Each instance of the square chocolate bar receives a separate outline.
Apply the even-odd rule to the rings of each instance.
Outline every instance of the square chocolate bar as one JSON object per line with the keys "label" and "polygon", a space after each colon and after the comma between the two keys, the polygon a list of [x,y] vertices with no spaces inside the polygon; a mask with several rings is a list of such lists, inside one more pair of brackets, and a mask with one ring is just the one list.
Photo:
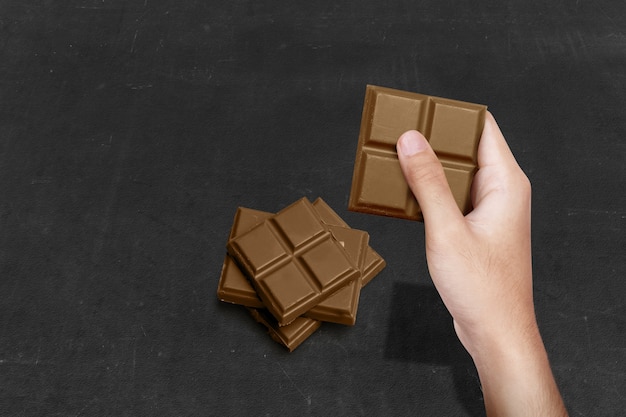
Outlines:
{"label": "square chocolate bar", "polygon": [[321,322],[313,319],[302,317],[297,318],[289,324],[284,326],[279,326],[275,318],[265,309],[248,308],[249,312],[256,321],[266,327],[271,338],[284,346],[291,352],[310,336],[321,326]]}
{"label": "square chocolate bar", "polygon": [[400,136],[408,130],[418,130],[427,138],[443,166],[445,174],[459,209],[466,215],[472,209],[470,191],[474,175],[477,170],[477,151],[484,124],[486,106],[381,87],[367,85],[348,209],[354,211],[417,220],[423,220],[419,206],[405,180],[398,161],[396,143]]}
{"label": "square chocolate bar", "polygon": [[[313,205],[322,222],[326,224],[336,240],[340,242],[348,254],[354,261],[361,271],[361,280],[352,281],[312,308],[304,314],[307,318],[348,325],[355,325],[361,287],[370,282],[385,266],[385,262],[379,254],[367,245],[369,238],[366,232],[352,229],[333,211],[323,199],[319,198],[314,201]],[[217,291],[218,298],[223,301],[254,308],[264,308],[263,303],[245,275],[239,268],[230,255],[226,254]],[[241,235],[271,216],[271,213],[241,207],[237,209],[229,239]]]}
{"label": "square chocolate bar", "polygon": [[361,273],[358,267],[335,238],[327,226],[320,219],[313,206],[307,199],[303,198],[264,221],[242,235],[229,240],[227,247],[229,253],[246,274],[265,306],[277,320],[280,325],[286,325],[327,298],[339,289],[360,277]]}

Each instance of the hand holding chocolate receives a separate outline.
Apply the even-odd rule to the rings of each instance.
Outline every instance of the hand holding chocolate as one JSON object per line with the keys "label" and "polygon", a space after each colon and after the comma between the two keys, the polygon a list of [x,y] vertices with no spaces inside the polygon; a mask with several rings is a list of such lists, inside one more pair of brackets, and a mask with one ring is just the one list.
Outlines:
{"label": "hand holding chocolate", "polygon": [[349,209],[354,211],[422,221],[422,215],[417,202],[403,176],[397,159],[396,144],[399,137],[408,130],[417,130],[427,138],[442,164],[450,187],[460,210],[466,215],[471,209],[470,189],[477,166],[477,151],[484,124],[486,106],[369,85],[366,90],[351,191]]}

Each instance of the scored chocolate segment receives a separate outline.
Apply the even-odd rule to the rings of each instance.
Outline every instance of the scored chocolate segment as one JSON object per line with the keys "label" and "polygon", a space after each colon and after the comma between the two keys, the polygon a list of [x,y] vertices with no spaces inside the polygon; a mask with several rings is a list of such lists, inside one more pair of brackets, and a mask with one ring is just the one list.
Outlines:
{"label": "scored chocolate segment", "polygon": [[[263,303],[245,275],[228,253],[225,257],[218,286],[217,293],[219,299],[223,301],[250,307],[260,308],[264,307]],[[231,239],[248,231],[259,224],[264,220],[271,217],[271,213],[240,207],[236,212],[229,237]]]}
{"label": "scored chocolate segment", "polygon": [[[361,286],[363,287],[369,283],[381,270],[385,268],[386,264],[385,260],[370,246],[368,246],[365,254],[365,258],[361,272]],[[321,198],[317,198],[312,204],[318,213],[321,219],[325,224],[337,226],[349,227],[347,223]]]}
{"label": "scored chocolate segment", "polygon": [[218,298],[222,301],[249,307],[260,308],[265,306],[246,277],[230,255],[226,255],[223,264],[220,280],[218,284],[217,294]]}
{"label": "scored chocolate segment", "polygon": [[312,205],[307,199],[303,198],[242,235],[229,240],[227,247],[229,252],[246,273],[266,308],[272,313],[280,325],[286,325],[345,285],[360,276],[360,271],[350,259],[341,245],[334,238],[326,226],[321,222]]}
{"label": "scored chocolate segment", "polygon": [[370,283],[373,278],[381,271],[385,268],[386,262],[377,252],[370,247],[366,253],[362,275],[362,287],[363,287]]}
{"label": "scored chocolate segment", "polygon": [[423,133],[428,139],[431,145],[440,158],[447,156],[454,160],[476,166],[477,161],[477,148],[483,128],[486,106],[445,99],[430,97],[429,119],[423,129]]}
{"label": "scored chocolate segment", "polygon": [[346,227],[350,227],[322,198],[319,197],[313,202],[313,206],[317,213],[321,221],[327,225],[339,226]]}
{"label": "scored chocolate segment", "polygon": [[268,332],[272,339],[286,347],[291,352],[296,348],[311,335],[321,326],[321,322],[313,319],[303,317],[299,317],[289,324],[284,326],[280,326],[274,317],[265,309],[260,309],[248,308],[249,312],[256,321],[262,324],[267,328]]}
{"label": "scored chocolate segment", "polygon": [[367,85],[349,203],[349,209],[353,211],[417,220],[423,219],[419,206],[405,180],[397,158],[396,145],[398,138],[407,130],[418,130],[428,139],[443,166],[445,174],[459,209],[465,214],[471,210],[470,188],[477,168],[477,150],[484,123],[486,106],[381,87]]}
{"label": "scored chocolate segment", "polygon": [[[322,301],[305,313],[305,316],[319,320],[333,322],[348,325],[354,325],[356,321],[356,317],[362,284],[361,279],[356,279],[336,291],[326,299]],[[350,259],[356,264],[360,271],[363,271],[369,239],[369,235],[365,232],[341,226],[336,226],[330,225],[329,228],[335,239],[341,243]]]}

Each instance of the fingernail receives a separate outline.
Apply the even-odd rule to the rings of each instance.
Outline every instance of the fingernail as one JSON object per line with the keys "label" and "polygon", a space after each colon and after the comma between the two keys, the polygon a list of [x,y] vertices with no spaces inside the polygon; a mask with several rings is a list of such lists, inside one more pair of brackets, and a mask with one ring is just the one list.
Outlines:
{"label": "fingernail", "polygon": [[411,156],[426,149],[427,143],[423,136],[419,134],[415,131],[408,131],[399,138],[397,146],[397,150],[405,156]]}

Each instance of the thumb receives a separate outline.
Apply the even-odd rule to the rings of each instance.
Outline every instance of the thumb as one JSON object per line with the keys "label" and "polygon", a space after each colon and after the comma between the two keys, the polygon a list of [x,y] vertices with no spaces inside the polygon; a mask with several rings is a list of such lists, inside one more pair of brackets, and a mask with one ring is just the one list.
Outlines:
{"label": "thumb", "polygon": [[448,225],[452,221],[457,221],[463,218],[452,194],[443,170],[442,166],[428,142],[421,133],[411,129],[400,136],[397,145],[398,158],[402,171],[409,186],[416,198],[422,211],[427,227],[435,227]]}

